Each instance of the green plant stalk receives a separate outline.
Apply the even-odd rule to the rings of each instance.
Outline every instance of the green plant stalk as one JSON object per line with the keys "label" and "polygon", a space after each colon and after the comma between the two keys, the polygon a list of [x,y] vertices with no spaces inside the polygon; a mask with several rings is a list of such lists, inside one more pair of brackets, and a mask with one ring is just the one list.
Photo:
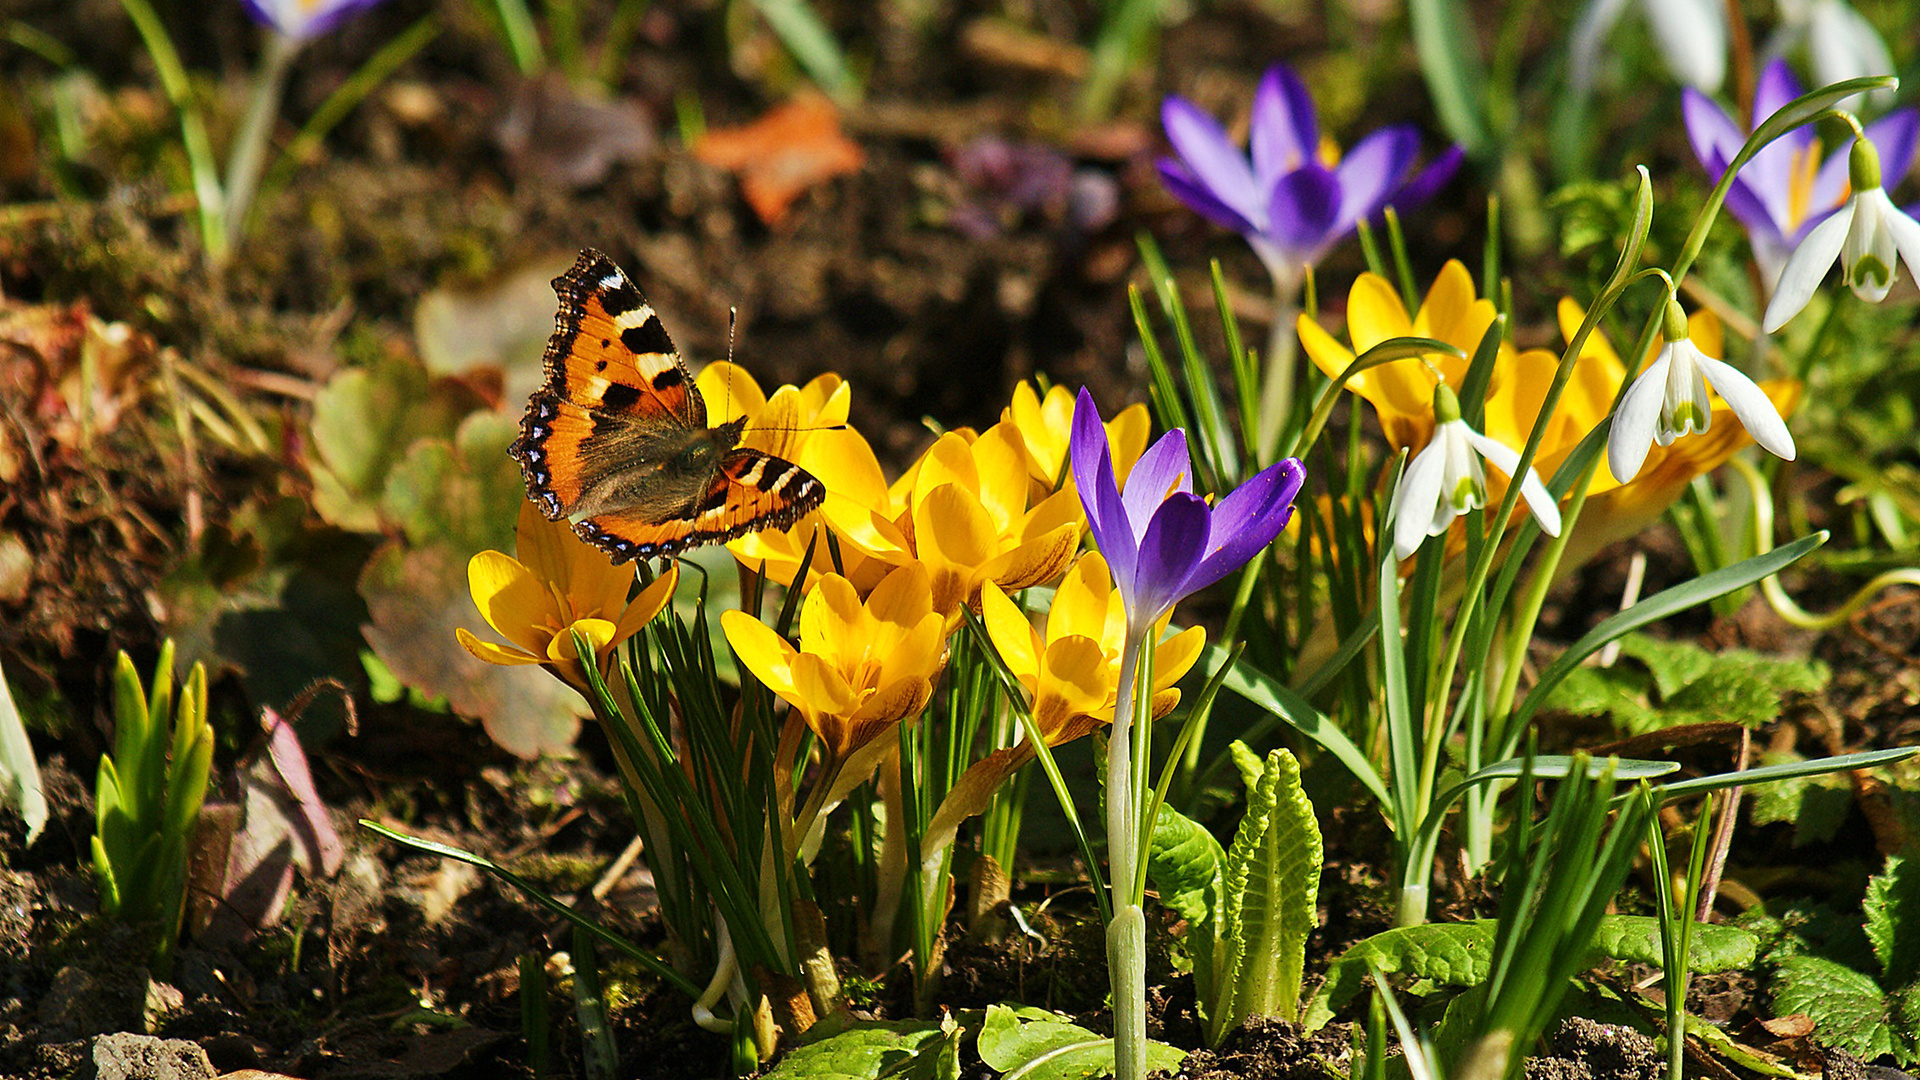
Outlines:
{"label": "green plant stalk", "polygon": [[[1760,586],[1764,597],[1779,616],[1791,624],[1804,629],[1827,630],[1843,624],[1881,591],[1896,584],[1920,586],[1920,567],[1896,567],[1877,574],[1836,609],[1824,615],[1809,613],[1786,593],[1775,574],[1761,579]],[[1751,488],[1756,555],[1763,555],[1772,550],[1774,515],[1772,501],[1767,497],[1768,483],[1760,468],[1742,458],[1734,457],[1728,462]]]}
{"label": "green plant stalk", "polygon": [[1129,70],[1133,69],[1135,59],[1143,54],[1160,17],[1162,6],[1157,0],[1119,0],[1116,4],[1103,5],[1110,13],[1103,22],[1091,51],[1090,71],[1076,104],[1076,114],[1082,122],[1103,121],[1110,117],[1114,99]]}
{"label": "green plant stalk", "polygon": [[248,215],[261,181],[271,137],[292,63],[302,47],[302,40],[270,29],[267,33],[249,104],[230,155],[225,180],[225,233],[236,242],[245,234]]}
{"label": "green plant stalk", "polygon": [[1258,426],[1254,442],[1256,463],[1263,467],[1279,460],[1277,453],[1288,416],[1292,415],[1299,362],[1295,324],[1300,313],[1299,279],[1285,280],[1282,275],[1275,275],[1273,312],[1268,337],[1265,372],[1261,385],[1258,412]]}
{"label": "green plant stalk", "polygon": [[544,67],[545,59],[534,20],[524,0],[495,0],[496,9],[509,52],[517,69],[523,77],[532,78],[540,74]]}
{"label": "green plant stalk", "polygon": [[193,100],[190,81],[158,14],[148,0],[120,0],[123,7],[139,32],[169,99],[179,113],[183,147],[186,154],[196,200],[202,243],[210,258],[217,264],[224,263],[230,252],[230,238],[225,229],[224,193],[219,178],[217,164],[201,113]]}

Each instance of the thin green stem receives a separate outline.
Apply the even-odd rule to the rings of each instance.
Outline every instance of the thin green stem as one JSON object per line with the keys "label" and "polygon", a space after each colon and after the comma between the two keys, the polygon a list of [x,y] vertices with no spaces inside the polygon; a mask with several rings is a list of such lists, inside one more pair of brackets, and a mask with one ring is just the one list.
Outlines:
{"label": "thin green stem", "polygon": [[267,35],[251,98],[229,160],[225,181],[225,232],[236,244],[244,234],[248,214],[262,178],[273,129],[292,62],[302,46],[301,40],[271,29]]}
{"label": "thin green stem", "polygon": [[1145,1074],[1145,919],[1136,897],[1140,821],[1134,788],[1136,767],[1133,761],[1135,710],[1139,679],[1139,663],[1146,635],[1152,632],[1152,623],[1130,618],[1123,645],[1113,724],[1108,743],[1106,796],[1109,873],[1114,915],[1107,928],[1107,948],[1115,1038],[1116,1075],[1122,1080],[1140,1080]]}
{"label": "thin green stem", "polygon": [[231,242],[225,228],[224,196],[212,147],[200,112],[192,97],[191,85],[184,68],[158,14],[147,0],[121,0],[122,7],[133,21],[149,53],[166,94],[179,113],[183,141],[196,199],[202,241],[210,259],[217,264],[227,260]]}
{"label": "thin green stem", "polygon": [[1273,316],[1268,338],[1265,371],[1261,386],[1256,446],[1256,464],[1262,468],[1278,460],[1276,454],[1287,420],[1293,412],[1298,361],[1297,338],[1295,323],[1300,312],[1299,299],[1300,283],[1297,279],[1275,274]]}

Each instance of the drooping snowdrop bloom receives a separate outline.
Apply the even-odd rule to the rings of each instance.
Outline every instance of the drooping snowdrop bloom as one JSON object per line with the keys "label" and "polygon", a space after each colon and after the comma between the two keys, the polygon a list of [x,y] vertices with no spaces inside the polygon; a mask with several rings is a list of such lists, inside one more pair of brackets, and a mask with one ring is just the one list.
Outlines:
{"label": "drooping snowdrop bloom", "polygon": [[1788,259],[1765,314],[1763,329],[1769,333],[1776,331],[1802,310],[1836,259],[1842,264],[1842,280],[1860,298],[1874,304],[1886,298],[1897,274],[1896,255],[1920,281],[1920,222],[1893,204],[1883,189],[1879,155],[1872,141],[1863,136],[1855,138],[1848,167],[1854,193],[1840,209],[1811,230]]}
{"label": "drooping snowdrop bloom", "polygon": [[1690,337],[1686,316],[1678,302],[1670,297],[1665,316],[1664,335],[1667,341],[1652,364],[1629,387],[1614,418],[1607,446],[1610,471],[1623,484],[1633,480],[1645,462],[1651,443],[1665,447],[1681,436],[1708,431],[1713,417],[1709,387],[1723,399],[1757,444],[1783,459],[1792,460],[1796,453],[1790,432],[1768,395],[1742,372],[1719,359],[1705,355]]}
{"label": "drooping snowdrop bloom", "polygon": [[[1679,82],[1711,94],[1718,90],[1726,74],[1728,32],[1721,0],[1636,0],[1645,17],[1654,42],[1669,71]],[[1599,59],[1611,34],[1631,0],[1592,0],[1579,18],[1571,38],[1569,80],[1574,92],[1584,97],[1593,88]]]}
{"label": "drooping snowdrop bloom", "polygon": [[331,30],[360,12],[377,4],[382,0],[242,0],[244,6],[252,17],[289,38],[303,41]]}
{"label": "drooping snowdrop bloom", "polygon": [[[1776,56],[1796,50],[1804,42],[1815,83],[1823,86],[1860,77],[1895,74],[1897,69],[1887,46],[1875,26],[1844,0],[1784,0],[1778,6],[1779,26],[1768,43],[1766,54]],[[1893,89],[1871,92],[1867,97],[1881,108],[1892,99]]]}
{"label": "drooping snowdrop bloom", "polygon": [[[1483,460],[1511,478],[1520,463],[1518,451],[1469,427],[1462,417],[1456,393],[1443,382],[1435,387],[1432,401],[1436,424],[1431,442],[1411,461],[1396,491],[1391,509],[1396,557],[1404,559],[1413,554],[1427,537],[1443,535],[1457,516],[1485,505],[1487,494]],[[1521,493],[1542,530],[1557,537],[1562,526],[1557,504],[1531,466],[1521,479]]]}
{"label": "drooping snowdrop bloom", "polygon": [[[1817,224],[1842,206],[1848,194],[1848,152],[1838,149],[1821,161],[1822,148],[1813,126],[1800,126],[1761,148],[1741,169],[1727,191],[1726,208],[1744,227],[1768,288],[1775,285],[1791,252]],[[1755,92],[1750,124],[1741,125],[1711,97],[1690,88],[1683,90],[1683,113],[1691,145],[1710,179],[1719,180],[1754,128],[1805,91],[1784,59],[1776,59],[1762,70]],[[1865,134],[1882,156],[1886,169],[1897,177],[1906,174],[1920,140],[1920,111],[1903,107],[1866,126]]]}

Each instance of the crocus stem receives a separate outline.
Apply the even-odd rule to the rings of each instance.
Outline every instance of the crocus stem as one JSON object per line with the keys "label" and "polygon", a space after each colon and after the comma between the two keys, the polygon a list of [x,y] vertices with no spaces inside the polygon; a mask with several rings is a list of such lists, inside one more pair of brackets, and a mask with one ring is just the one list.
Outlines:
{"label": "crocus stem", "polygon": [[1132,756],[1134,709],[1139,674],[1137,669],[1145,635],[1152,626],[1136,627],[1131,619],[1123,644],[1114,718],[1107,750],[1107,784],[1106,795],[1110,881],[1114,915],[1107,929],[1107,950],[1114,1021],[1116,1074],[1119,1080],[1137,1080],[1145,1075],[1145,920],[1136,896],[1140,820],[1135,798]]}
{"label": "crocus stem", "polygon": [[1257,462],[1263,467],[1277,460],[1276,453],[1286,421],[1292,412],[1297,371],[1297,337],[1295,325],[1299,312],[1299,278],[1285,275],[1274,275],[1275,293],[1272,321],[1266,351],[1266,369],[1262,382],[1258,421]]}
{"label": "crocus stem", "polygon": [[237,244],[264,170],[268,148],[291,63],[301,46],[300,40],[278,32],[269,32],[249,105],[230,157],[224,186],[226,194],[226,237]]}

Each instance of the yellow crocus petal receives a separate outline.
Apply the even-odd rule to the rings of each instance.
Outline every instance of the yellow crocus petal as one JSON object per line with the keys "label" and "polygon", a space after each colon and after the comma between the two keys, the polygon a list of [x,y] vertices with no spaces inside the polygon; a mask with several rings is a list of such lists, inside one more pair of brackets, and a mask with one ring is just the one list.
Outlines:
{"label": "yellow crocus petal", "polygon": [[1100,643],[1089,638],[1074,636],[1050,641],[1043,655],[1038,690],[1041,697],[1057,697],[1064,701],[1071,712],[1099,714],[1101,719],[1109,721],[1115,674]]}
{"label": "yellow crocus petal", "polygon": [[1694,342],[1707,356],[1719,358],[1725,355],[1723,326],[1718,316],[1711,309],[1701,308],[1688,317],[1689,335]]}
{"label": "yellow crocus petal", "polygon": [[1354,360],[1355,356],[1315,321],[1304,313],[1296,317],[1296,330],[1302,346],[1312,361],[1329,378],[1339,377]]}
{"label": "yellow crocus petal", "polygon": [[1347,318],[1349,337],[1355,354],[1361,354],[1388,338],[1411,334],[1413,321],[1396,289],[1378,274],[1362,273],[1350,288]]}
{"label": "yellow crocus petal", "polygon": [[1106,639],[1112,586],[1109,567],[1098,553],[1088,553],[1075,562],[1056,591],[1053,602],[1047,613],[1047,629],[1050,637],[1084,636],[1100,642]]}
{"label": "yellow crocus petal", "polygon": [[797,697],[791,668],[797,653],[789,642],[757,619],[741,611],[730,610],[721,613],[722,630],[739,660],[758,680],[783,698],[792,701]]}
{"label": "yellow crocus petal", "polygon": [[1181,692],[1177,689],[1171,688],[1155,692],[1152,697],[1150,707],[1150,715],[1156,720],[1163,718],[1170,713],[1178,704],[1181,698]]}
{"label": "yellow crocus petal", "polygon": [[1077,523],[1069,523],[1021,543],[984,564],[978,577],[996,582],[1004,588],[1015,591],[1056,580],[1066,570],[1079,546],[1081,530]]}
{"label": "yellow crocus petal", "polygon": [[741,416],[754,417],[763,411],[767,403],[767,397],[753,376],[744,369],[728,361],[719,361],[707,365],[694,380],[708,406],[710,424],[718,424]]}
{"label": "yellow crocus petal", "polygon": [[930,574],[916,562],[892,570],[870,593],[865,606],[868,618],[864,633],[864,655],[882,663],[915,632],[920,622],[933,614]]}
{"label": "yellow crocus petal", "polygon": [[888,506],[888,486],[882,469],[869,443],[854,429],[848,427],[816,432],[806,442],[795,462],[821,480],[829,491],[872,507]]}
{"label": "yellow crocus petal", "polygon": [[1204,629],[1196,626],[1188,628],[1157,645],[1154,651],[1154,667],[1152,685],[1155,691],[1162,690],[1178,682],[1196,663],[1204,647],[1206,635]]}
{"label": "yellow crocus petal", "polygon": [[[1039,640],[1025,614],[997,585],[987,581],[981,589],[982,616],[995,650],[1012,673],[1030,684],[1039,667]],[[1054,612],[1049,615],[1050,621],[1057,616],[1059,602],[1057,595]]]}
{"label": "yellow crocus petal", "polygon": [[925,676],[906,676],[884,685],[870,694],[851,715],[850,749],[868,742],[880,729],[917,715],[924,709],[931,695],[931,683]]}
{"label": "yellow crocus petal", "polygon": [[464,628],[455,628],[456,638],[467,651],[480,660],[497,665],[514,665],[535,664],[543,662],[542,657],[478,638]]}
{"label": "yellow crocus petal", "polygon": [[1030,486],[1024,442],[1017,430],[1007,423],[1000,423],[987,430],[971,447],[977,478],[976,491],[983,507],[1005,532],[1026,513]]}
{"label": "yellow crocus petal", "polygon": [[469,586],[474,602],[489,625],[508,640],[532,653],[545,654],[551,635],[551,629],[561,622],[552,593],[543,582],[517,560],[500,552],[489,550],[476,554],[469,562]]}
{"label": "yellow crocus petal", "polygon": [[829,483],[827,496],[820,510],[822,516],[844,545],[850,545],[865,555],[895,562],[902,562],[911,557],[911,542],[906,533],[887,511],[895,505],[883,494],[882,501],[875,503],[857,499],[837,492]]}
{"label": "yellow crocus petal", "polygon": [[821,714],[844,717],[851,714],[860,704],[858,692],[841,673],[820,656],[803,651],[793,659],[791,668],[793,679],[792,693],[796,696],[788,699]]}
{"label": "yellow crocus petal", "polygon": [[939,437],[917,462],[910,489],[912,502],[922,502],[932,490],[944,485],[953,485],[967,492],[978,492],[980,484],[979,472],[971,450],[971,441],[959,433],[950,431]]}
{"label": "yellow crocus petal", "polygon": [[[1106,424],[1117,480],[1123,485],[1132,469],[1146,449],[1151,427],[1149,412],[1144,404],[1137,403],[1124,409]],[[1064,404],[1066,426],[1071,424],[1072,396],[1063,388],[1056,388]]]}
{"label": "yellow crocus petal", "polygon": [[898,642],[884,654],[878,656],[879,663],[874,682],[883,685],[900,678],[917,677],[930,680],[940,669],[944,655],[947,621],[942,614],[930,611],[903,634]]}
{"label": "yellow crocus petal", "polygon": [[[1476,298],[1472,277],[1460,260],[1449,260],[1437,276],[1413,321],[1412,331],[1415,336],[1431,337],[1454,345],[1470,355],[1495,319],[1497,312],[1490,300]],[[1456,385],[1464,375],[1467,360],[1436,357],[1449,382]]]}
{"label": "yellow crocus petal", "polygon": [[915,502],[911,516],[916,551],[931,575],[934,607],[948,615],[969,598],[976,572],[997,554],[998,536],[992,520],[977,499],[954,483],[936,486]]}
{"label": "yellow crocus petal", "polygon": [[[1564,341],[1572,342],[1586,316],[1585,308],[1571,297],[1562,297],[1556,308],[1557,319]],[[1623,368],[1620,357],[1596,325],[1583,344],[1581,353],[1582,357],[1592,356],[1611,363],[1616,368]]]}
{"label": "yellow crocus petal", "polygon": [[1064,489],[1048,496],[1030,510],[1020,524],[1018,535],[1023,539],[1031,539],[1053,531],[1064,525],[1072,525],[1078,528],[1084,524],[1084,508],[1076,490]]}
{"label": "yellow crocus petal", "polygon": [[582,546],[566,523],[548,521],[531,501],[521,503],[516,525],[515,548],[517,558],[538,580],[554,583],[564,595],[572,574],[573,560],[569,548]]}
{"label": "yellow crocus petal", "polygon": [[614,642],[623,641],[635,634],[662,611],[670,601],[677,585],[679,573],[677,565],[670,565],[667,571],[646,586],[632,601],[628,602],[617,619]]}
{"label": "yellow crocus petal", "polygon": [[596,618],[578,619],[562,629],[553,636],[547,648],[547,657],[550,661],[564,665],[577,659],[573,632],[578,631],[586,640],[596,657],[609,648],[613,640],[615,624],[608,620]]}
{"label": "yellow crocus petal", "polygon": [[830,575],[818,581],[802,607],[799,619],[799,648],[802,653],[834,657],[851,656],[857,659],[864,654],[873,629],[872,620],[851,584],[841,576]]}

